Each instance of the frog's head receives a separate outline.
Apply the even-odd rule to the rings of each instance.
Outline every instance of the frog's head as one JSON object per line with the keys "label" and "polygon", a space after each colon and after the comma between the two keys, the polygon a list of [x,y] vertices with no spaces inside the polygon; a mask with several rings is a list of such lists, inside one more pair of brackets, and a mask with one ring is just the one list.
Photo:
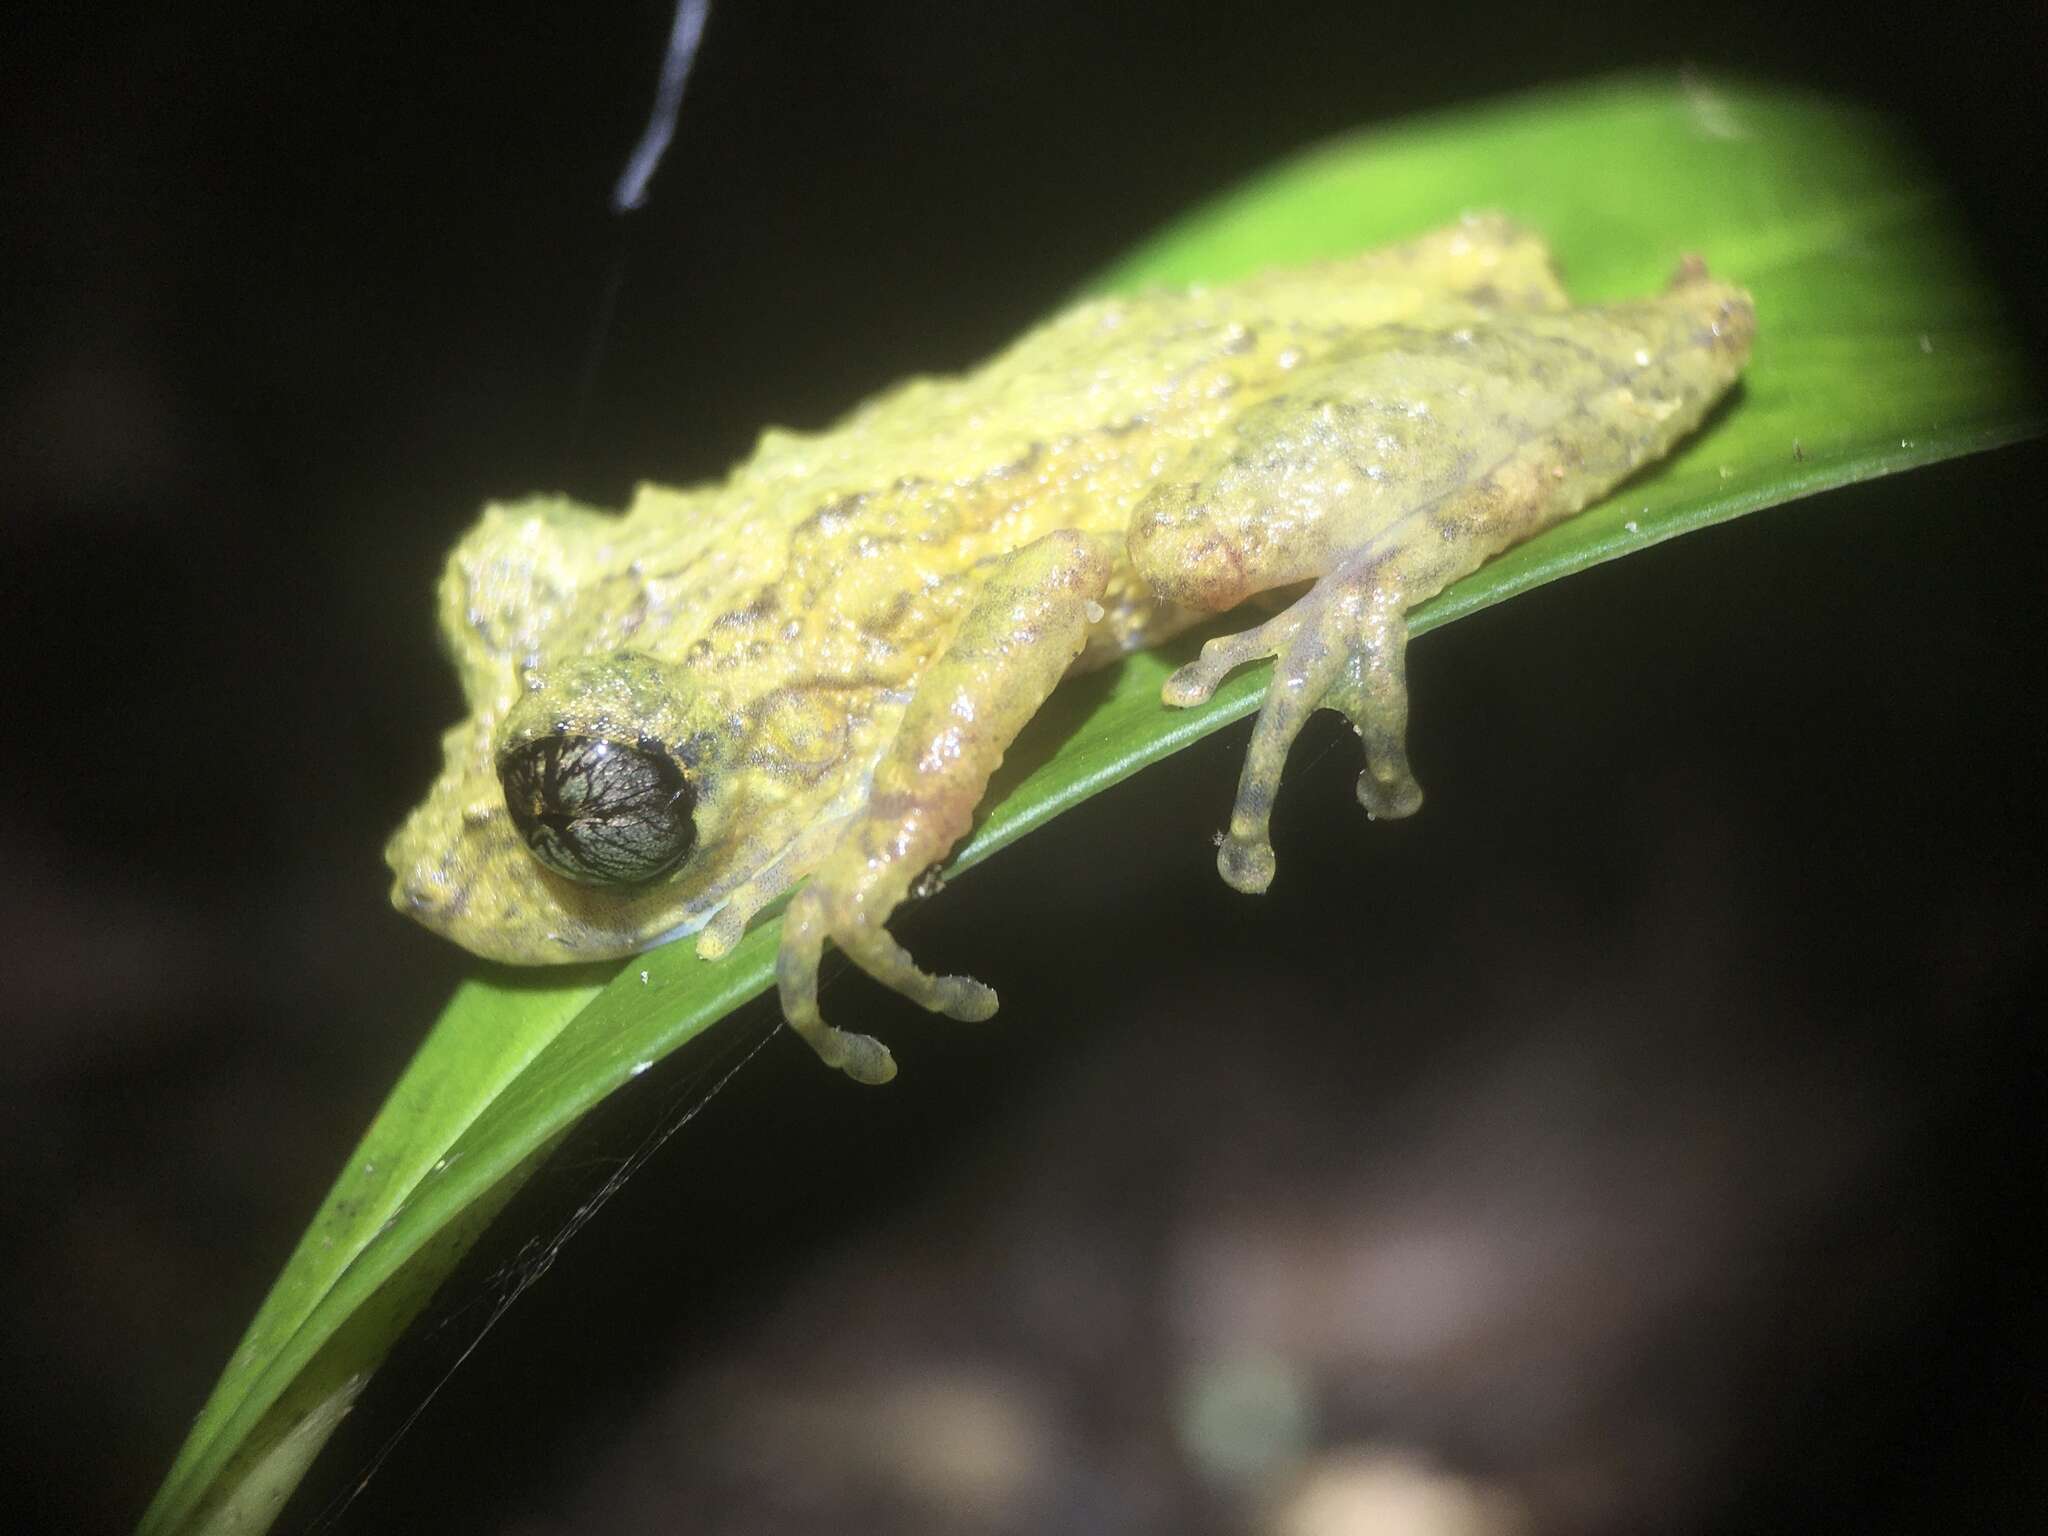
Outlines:
{"label": "frog's head", "polygon": [[387,845],[395,907],[485,958],[526,964],[599,959],[631,953],[664,936],[701,926],[762,859],[756,838],[736,838],[720,737],[674,666],[637,652],[571,659],[525,677],[525,692],[499,716],[483,710],[445,738],[446,765],[434,788]]}

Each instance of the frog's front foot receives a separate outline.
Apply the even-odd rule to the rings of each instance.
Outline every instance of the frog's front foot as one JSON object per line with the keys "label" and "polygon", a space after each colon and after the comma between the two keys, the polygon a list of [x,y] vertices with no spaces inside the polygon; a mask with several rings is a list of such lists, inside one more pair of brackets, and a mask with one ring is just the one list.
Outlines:
{"label": "frog's front foot", "polygon": [[1205,701],[1231,670],[1271,656],[1277,663],[1247,753],[1229,826],[1219,845],[1218,868],[1226,883],[1249,894],[1265,891],[1275,875],[1275,858],[1268,831],[1272,809],[1290,744],[1316,708],[1333,708],[1349,716],[1365,747],[1366,766],[1358,781],[1358,799],[1373,819],[1404,818],[1419,809],[1423,794],[1408,765],[1405,748],[1408,699],[1405,678],[1407,588],[1392,568],[1397,562],[1362,553],[1334,568],[1288,610],[1255,629],[1206,643],[1199,659],[1175,671],[1161,690],[1164,703],[1182,707]]}
{"label": "frog's front foot", "polygon": [[921,970],[880,924],[887,910],[875,911],[862,900],[863,892],[836,893],[828,883],[815,882],[797,894],[787,913],[776,966],[779,997],[786,1020],[825,1062],[864,1084],[881,1084],[893,1078],[897,1069],[888,1048],[872,1037],[840,1030],[824,1022],[817,1001],[819,961],[828,938],[871,976],[928,1009],[964,1022],[982,1022],[995,1014],[998,1000],[992,988],[965,976],[935,976]]}

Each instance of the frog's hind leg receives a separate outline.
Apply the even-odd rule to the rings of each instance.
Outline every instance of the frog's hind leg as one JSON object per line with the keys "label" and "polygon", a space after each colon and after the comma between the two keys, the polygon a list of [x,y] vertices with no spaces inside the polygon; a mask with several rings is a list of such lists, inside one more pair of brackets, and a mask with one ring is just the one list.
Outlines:
{"label": "frog's hind leg", "polygon": [[1377,557],[1368,549],[1341,563],[1289,609],[1257,629],[1207,642],[1199,658],[1171,675],[1162,694],[1169,706],[1203,703],[1231,670],[1255,660],[1276,657],[1276,666],[1247,751],[1229,827],[1219,847],[1218,868],[1226,882],[1244,893],[1263,892],[1275,876],[1275,857],[1268,834],[1272,808],[1290,746],[1311,713],[1320,707],[1338,710],[1350,718],[1365,747],[1366,765],[1358,780],[1358,797],[1370,816],[1380,820],[1406,817],[1421,807],[1422,791],[1408,766],[1405,743],[1409,699],[1405,680],[1406,610],[1414,600],[1411,581],[1398,555]]}
{"label": "frog's hind leg", "polygon": [[817,1001],[818,965],[828,938],[873,977],[933,1011],[964,1021],[984,1020],[997,1010],[994,991],[968,977],[931,975],[919,969],[883,925],[925,871],[943,858],[971,826],[972,813],[1008,747],[1081,652],[1091,626],[1098,622],[1117,550],[1112,539],[1062,530],[1009,554],[985,581],[949,648],[921,677],[894,739],[875,770],[871,792],[819,869],[790,905],[777,960],[777,982],[785,1018],[825,1061],[863,1082],[887,1082],[895,1070],[889,1051],[875,1039],[835,1029],[823,1020]]}

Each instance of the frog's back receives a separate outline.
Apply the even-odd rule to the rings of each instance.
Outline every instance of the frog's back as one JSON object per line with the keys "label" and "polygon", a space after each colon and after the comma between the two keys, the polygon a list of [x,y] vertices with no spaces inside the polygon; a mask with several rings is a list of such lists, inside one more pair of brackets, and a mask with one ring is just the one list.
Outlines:
{"label": "frog's back", "polygon": [[[1404,244],[1305,267],[1267,272],[1235,283],[1094,299],[1072,306],[969,373],[910,379],[882,393],[819,434],[770,431],[724,486],[736,515],[765,532],[769,521],[797,534],[820,509],[837,508],[843,525],[857,500],[868,518],[923,535],[942,527],[975,544],[978,555],[1020,545],[1056,527],[1120,528],[1134,499],[1164,470],[1176,447],[1205,436],[1245,408],[1247,394],[1271,391],[1301,364],[1327,356],[1361,333],[1449,305],[1537,310],[1568,307],[1543,242],[1497,216],[1483,216]],[[644,487],[635,508],[701,494]]]}
{"label": "frog's back", "polygon": [[[993,559],[1061,528],[1120,533],[1142,495],[1227,422],[1282,386],[1300,366],[1327,358],[1372,328],[1455,308],[1540,310],[1566,307],[1543,242],[1496,217],[1479,217],[1404,245],[1221,285],[1089,300],[1062,312],[974,371],[902,382],[818,434],[771,430],[724,482],[680,489],[642,485],[625,517],[581,523],[534,558],[556,586],[575,589],[578,633],[522,634],[525,647],[597,651],[630,644],[710,673],[748,673],[747,692],[777,687],[780,675],[909,678],[942,640]],[[1126,569],[1111,583],[1107,650],[1146,643],[1177,622]],[[516,686],[503,666],[493,692]]]}

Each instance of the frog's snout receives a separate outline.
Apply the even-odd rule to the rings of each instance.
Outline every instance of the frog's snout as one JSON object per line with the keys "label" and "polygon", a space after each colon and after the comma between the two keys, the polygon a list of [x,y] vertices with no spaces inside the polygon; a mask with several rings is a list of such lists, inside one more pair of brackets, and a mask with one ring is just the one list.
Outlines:
{"label": "frog's snout", "polygon": [[573,956],[538,952],[530,945],[502,942],[501,934],[522,931],[509,921],[520,915],[518,905],[493,900],[491,890],[470,874],[423,865],[397,872],[390,893],[391,905],[401,914],[484,959],[511,964],[555,963]]}
{"label": "frog's snout", "polygon": [[492,900],[494,882],[488,877],[495,863],[505,862],[501,852],[494,862],[489,847],[478,847],[476,826],[464,825],[460,836],[450,840],[440,829],[442,823],[430,814],[431,805],[415,812],[386,845],[385,859],[393,875],[388,897],[393,909],[437,934],[487,958],[497,958],[479,938],[487,939],[493,918],[501,916],[501,903]]}

